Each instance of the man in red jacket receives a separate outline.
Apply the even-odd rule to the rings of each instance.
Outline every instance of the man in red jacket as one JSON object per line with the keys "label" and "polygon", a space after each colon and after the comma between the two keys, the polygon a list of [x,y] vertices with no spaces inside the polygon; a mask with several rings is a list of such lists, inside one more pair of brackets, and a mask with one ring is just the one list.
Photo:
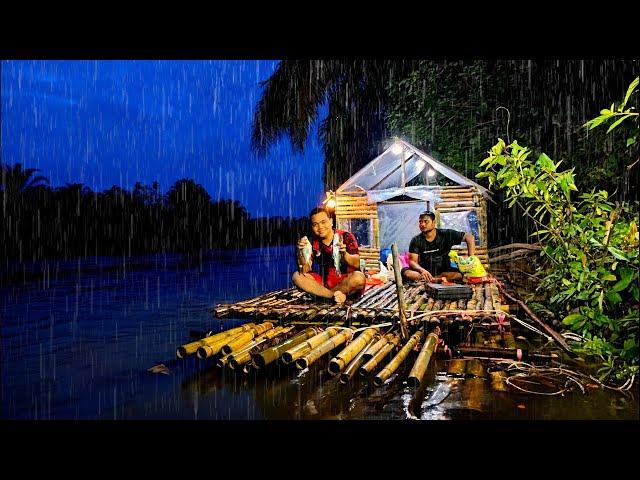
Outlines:
{"label": "man in red jacket", "polygon": [[[336,303],[342,303],[346,300],[346,296],[355,293],[362,293],[366,280],[364,274],[358,270],[360,266],[360,259],[357,241],[354,235],[349,232],[333,228],[333,222],[326,207],[318,207],[311,210],[310,217],[312,236],[311,242],[304,236],[297,244],[297,259],[302,271],[294,273],[292,279],[295,285],[304,291],[323,298],[333,298]],[[311,255],[306,259],[304,254],[305,246],[308,250],[311,245]]]}

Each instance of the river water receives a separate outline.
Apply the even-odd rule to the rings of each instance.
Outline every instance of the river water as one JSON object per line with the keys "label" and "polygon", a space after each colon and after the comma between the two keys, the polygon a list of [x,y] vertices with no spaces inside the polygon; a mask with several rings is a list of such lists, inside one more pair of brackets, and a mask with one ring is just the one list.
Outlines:
{"label": "river water", "polygon": [[[291,246],[212,253],[208,258],[190,264],[179,255],[160,255],[130,258],[96,258],[68,261],[52,261],[20,266],[22,280],[0,288],[1,384],[1,419],[114,419],[219,419],[223,420],[336,419],[390,420],[394,419],[493,420],[598,420],[638,419],[637,390],[630,395],[591,386],[584,391],[575,388],[562,395],[537,395],[492,391],[486,378],[462,379],[446,375],[448,361],[438,358],[430,363],[423,389],[416,394],[404,383],[410,363],[381,388],[359,378],[346,387],[326,372],[327,358],[303,372],[279,365],[246,375],[216,368],[210,360],[204,362],[191,357],[183,361],[175,358],[176,347],[192,340],[189,334],[241,325],[240,319],[215,319],[210,311],[215,304],[236,301],[288,286],[294,267]],[[147,369],[164,363],[168,374],[153,374]]]}

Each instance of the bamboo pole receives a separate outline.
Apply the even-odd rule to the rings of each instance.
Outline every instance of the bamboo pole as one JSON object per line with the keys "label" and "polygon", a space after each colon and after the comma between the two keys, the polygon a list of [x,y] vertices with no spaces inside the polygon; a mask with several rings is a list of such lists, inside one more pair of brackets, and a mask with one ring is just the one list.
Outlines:
{"label": "bamboo pole", "polygon": [[344,371],[340,374],[339,378],[340,384],[346,384],[351,381],[353,377],[365,360],[364,355],[368,348],[374,344],[378,340],[374,337],[370,339],[368,344],[359,352],[347,366]]}
{"label": "bamboo pole", "polygon": [[374,328],[369,328],[365,330],[353,341],[335,357],[330,360],[328,367],[329,372],[333,374],[338,374],[347,365],[353,360],[353,358],[369,344],[371,339],[377,334],[378,329]]}
{"label": "bamboo pole", "polygon": [[364,351],[364,360],[365,362],[372,358],[375,354],[381,350],[384,346],[396,336],[394,333],[387,333],[375,342]]}
{"label": "bamboo pole", "polygon": [[408,338],[408,330],[404,305],[403,285],[402,283],[401,272],[398,254],[397,244],[393,241],[392,246],[392,252],[394,269],[394,273],[396,285],[396,290],[398,301],[398,308],[400,324],[400,330],[402,341]]}
{"label": "bamboo pole", "polygon": [[408,383],[410,387],[415,388],[419,387],[426,372],[430,360],[438,344],[438,335],[434,332],[430,332],[426,338],[420,353],[408,377]]}
{"label": "bamboo pole", "polygon": [[254,339],[257,336],[273,328],[274,326],[272,322],[264,322],[264,323],[257,325],[250,330],[247,331],[238,337],[233,339],[223,346],[222,346],[221,350],[224,354],[228,354],[240,349],[247,343]]}
{"label": "bamboo pole", "polygon": [[554,359],[558,358],[558,354],[547,354],[531,352],[525,349],[492,348],[490,347],[474,346],[472,347],[456,347],[455,351],[465,357],[481,358],[492,359],[499,358],[503,359],[526,360],[545,362],[550,362]]}
{"label": "bamboo pole", "polygon": [[226,338],[230,335],[236,335],[247,330],[255,326],[255,323],[248,323],[241,326],[226,330],[219,333],[194,342],[189,343],[178,347],[176,354],[177,358],[183,358],[196,352],[200,346],[215,344],[222,339]]}
{"label": "bamboo pole", "polygon": [[325,330],[282,353],[282,359],[285,364],[288,364],[293,362],[327,340],[338,332],[338,329],[334,327],[330,327]]}
{"label": "bamboo pole", "polygon": [[306,368],[318,359],[331,351],[335,348],[350,340],[353,335],[353,330],[349,328],[346,328],[341,331],[327,340],[323,343],[296,361],[296,366],[302,370]]}
{"label": "bamboo pole", "polygon": [[242,349],[237,352],[230,353],[228,362],[231,369],[236,369],[240,366],[245,364],[251,360],[253,356],[252,351],[257,348],[262,348],[266,343],[275,338],[288,333],[294,328],[293,326],[287,327],[278,326],[278,327],[268,331],[257,337]]}
{"label": "bamboo pole", "polygon": [[265,368],[269,364],[281,357],[283,353],[308,339],[318,334],[319,332],[318,328],[310,327],[300,333],[280,344],[266,349],[256,354],[253,360],[255,369]]}
{"label": "bamboo pole", "polygon": [[545,323],[540,320],[529,308],[524,302],[515,298],[508,294],[504,288],[500,288],[501,293],[508,299],[519,305],[524,310],[527,315],[545,330],[563,350],[567,353],[572,357],[575,357],[576,355],[572,350],[563,337]]}
{"label": "bamboo pole", "polygon": [[365,377],[369,375],[376,367],[400,342],[400,336],[395,334],[376,354],[367,361],[365,363],[359,370],[359,374]]}
{"label": "bamboo pole", "polygon": [[423,336],[422,330],[418,330],[412,336],[391,361],[382,371],[378,373],[374,379],[374,384],[377,386],[381,386],[397,369],[407,357],[412,349],[416,346]]}

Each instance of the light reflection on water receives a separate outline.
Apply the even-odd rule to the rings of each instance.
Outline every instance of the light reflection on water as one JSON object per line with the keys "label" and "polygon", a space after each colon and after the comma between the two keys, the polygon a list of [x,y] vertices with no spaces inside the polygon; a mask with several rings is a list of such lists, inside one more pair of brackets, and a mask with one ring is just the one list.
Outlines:
{"label": "light reflection on water", "polygon": [[[403,380],[411,367],[409,362],[380,388],[357,376],[346,386],[326,371],[326,357],[302,372],[293,367],[276,364],[259,373],[242,374],[216,368],[212,361],[202,362],[196,359],[175,360],[176,347],[191,340],[188,332],[214,330],[239,325],[240,320],[215,320],[210,310],[215,304],[236,301],[287,286],[295,265],[291,257],[291,246],[218,253],[205,261],[190,265],[177,256],[140,257],[128,260],[109,258],[87,261],[54,262],[45,269],[35,265],[32,280],[0,289],[2,360],[1,419],[356,419],[383,420],[394,419],[638,419],[637,402],[613,391],[591,390],[587,396],[575,391],[563,397],[546,397],[492,392],[486,380],[478,379],[472,393],[467,389],[472,383],[443,375],[446,363],[438,358],[429,368],[422,393],[412,392]],[[162,362],[169,370],[169,375],[148,373],[147,369]],[[46,276],[38,278],[38,269],[46,270]]]}

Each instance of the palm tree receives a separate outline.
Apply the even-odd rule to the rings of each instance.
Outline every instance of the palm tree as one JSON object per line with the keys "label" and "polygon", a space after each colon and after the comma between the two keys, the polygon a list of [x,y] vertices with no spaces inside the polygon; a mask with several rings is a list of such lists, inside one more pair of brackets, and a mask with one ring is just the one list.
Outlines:
{"label": "palm tree", "polygon": [[252,146],[259,155],[264,155],[270,146],[283,135],[289,137],[296,152],[302,151],[322,106],[328,103],[328,115],[320,122],[319,135],[322,142],[325,159],[323,179],[327,188],[335,188],[368,162],[380,149],[380,143],[386,136],[385,118],[389,105],[388,87],[391,83],[403,78],[419,65],[417,61],[383,60],[359,60],[355,61],[335,60],[285,60],[280,63],[271,77],[261,84],[264,88],[262,96],[257,105],[252,132]]}
{"label": "palm tree", "polygon": [[49,184],[49,179],[41,175],[33,177],[34,173],[41,171],[36,168],[29,168],[23,170],[22,163],[17,163],[12,167],[7,164],[0,164],[0,186],[8,197],[13,198],[26,191],[40,186],[44,186]]}

